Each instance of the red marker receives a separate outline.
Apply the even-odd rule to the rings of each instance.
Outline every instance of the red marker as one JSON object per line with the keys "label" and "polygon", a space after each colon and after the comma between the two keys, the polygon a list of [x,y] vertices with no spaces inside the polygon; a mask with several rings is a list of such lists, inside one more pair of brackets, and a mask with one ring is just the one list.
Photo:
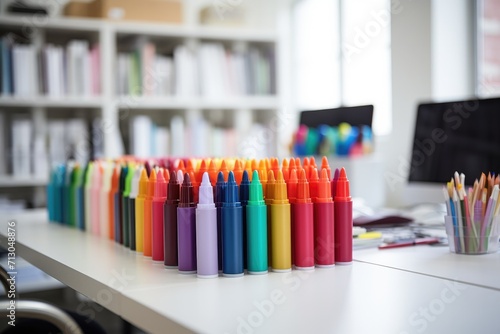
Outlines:
{"label": "red marker", "polygon": [[215,161],[212,159],[210,162],[208,169],[209,177],[212,185],[214,188],[217,181],[217,176],[218,172],[216,168]]}
{"label": "red marker", "polygon": [[184,174],[186,170],[184,162],[181,158],[178,163],[178,165],[177,170],[181,170],[183,174]]}
{"label": "red marker", "polygon": [[324,168],[321,172],[321,177],[318,184],[317,193],[318,193],[317,197],[312,199],[314,204],[314,220],[315,262],[317,267],[330,267],[335,265],[335,243],[334,204],[331,195],[331,187],[327,172]]}
{"label": "red marker", "polygon": [[286,184],[287,186],[287,191],[289,202],[291,205],[291,237],[292,243],[291,241],[292,255],[292,264],[294,264],[294,238],[295,240],[294,231],[294,216],[293,203],[295,202],[297,195],[297,186],[298,184],[297,173],[296,169],[292,169],[289,178]]}
{"label": "red marker", "polygon": [[[289,172],[290,174],[293,169],[297,169],[297,167],[295,163],[295,159],[294,158],[290,158],[289,165]],[[298,169],[297,172],[299,172]]]}
{"label": "red marker", "polygon": [[188,173],[190,177],[192,188],[193,186],[193,200],[195,204],[198,203],[199,199],[199,192],[200,182],[196,179],[193,171],[192,171]]}
{"label": "red marker", "polygon": [[164,244],[163,240],[164,222],[164,204],[166,199],[167,191],[167,184],[164,176],[165,174],[170,175],[165,173],[160,169],[157,174],[157,180],[156,184],[154,188],[154,195],[152,201],[152,257],[153,261],[163,261],[164,257],[164,250],[163,252]]}
{"label": "red marker", "polygon": [[332,197],[335,197],[336,195],[337,183],[339,176],[339,169],[335,169],[334,176],[331,183],[331,189]]}
{"label": "red marker", "polygon": [[309,160],[309,166],[312,168],[317,168],[317,166],[314,156],[311,156]]}
{"label": "red marker", "polygon": [[[315,259],[314,254],[314,208],[309,193],[309,185],[307,181],[304,169],[301,169],[297,185],[297,194],[296,199],[291,203],[292,219],[292,248],[295,267],[300,270],[310,270],[314,268]],[[296,177],[295,170],[293,170],[291,178]]]}
{"label": "red marker", "polygon": [[290,175],[289,163],[287,159],[285,158],[282,163],[282,172],[286,183],[287,182],[288,182]]}
{"label": "red marker", "polygon": [[[302,167],[300,160],[301,159],[297,157],[296,159],[295,157],[295,166],[297,169],[301,167]],[[307,173],[306,176],[307,178]]]}
{"label": "red marker", "polygon": [[308,157],[304,157],[302,166],[304,169],[306,173],[306,177],[310,180],[310,166],[309,159]]}
{"label": "red marker", "polygon": [[352,199],[350,195],[349,182],[347,178],[345,169],[341,168],[337,182],[335,199],[334,203],[335,209],[335,260],[337,264],[352,264],[352,255],[353,251],[352,246],[353,235],[352,234],[353,223],[352,214]]}

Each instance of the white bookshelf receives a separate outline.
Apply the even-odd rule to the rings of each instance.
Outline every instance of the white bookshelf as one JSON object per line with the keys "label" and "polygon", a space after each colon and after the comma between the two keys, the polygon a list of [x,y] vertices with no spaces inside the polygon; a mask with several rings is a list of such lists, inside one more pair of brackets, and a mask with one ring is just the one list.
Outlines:
{"label": "white bookshelf", "polygon": [[[262,125],[262,114],[270,121],[275,114],[287,107],[286,97],[282,93],[283,83],[287,81],[286,71],[280,63],[289,63],[283,48],[283,34],[278,27],[272,30],[227,27],[202,27],[188,22],[183,25],[176,25],[136,22],[116,22],[98,19],[58,18],[42,18],[38,20],[25,16],[0,15],[0,30],[21,33],[27,27],[35,28],[30,37],[33,44],[41,46],[55,36],[59,40],[81,38],[100,44],[101,70],[101,96],[66,96],[59,98],[52,98],[45,96],[20,97],[0,96],[0,109],[15,113],[17,108],[30,109],[34,120],[42,123],[35,126],[45,127],[51,110],[58,109],[70,116],[77,110],[80,114],[88,108],[93,115],[99,115],[106,123],[110,130],[103,132],[104,156],[115,157],[121,154],[117,139],[122,135],[116,132],[120,128],[119,112],[125,108],[133,112],[147,113],[151,110],[174,110],[183,115],[188,128],[187,121],[190,117],[215,110],[226,110],[233,117],[243,116],[245,122],[258,119]],[[275,76],[275,95],[259,95],[229,96],[217,99],[200,96],[181,97],[177,96],[119,96],[116,92],[116,63],[121,41],[129,36],[144,36],[152,39],[159,43],[165,40],[196,47],[199,43],[210,42],[222,43],[230,49],[245,47],[249,45],[266,45],[274,48]],[[0,187],[23,186],[38,186],[46,184],[46,178],[26,179],[12,178],[8,176],[0,176]],[[276,141],[270,145],[274,153],[279,155],[278,144],[279,135],[275,135]],[[245,123],[237,119],[233,124]]]}

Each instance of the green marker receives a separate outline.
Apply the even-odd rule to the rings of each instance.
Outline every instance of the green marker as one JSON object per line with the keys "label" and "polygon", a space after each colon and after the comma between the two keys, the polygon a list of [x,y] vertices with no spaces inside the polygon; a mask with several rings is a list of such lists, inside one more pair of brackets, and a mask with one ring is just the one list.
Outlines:
{"label": "green marker", "polygon": [[267,208],[264,201],[262,185],[259,179],[258,170],[253,170],[252,181],[249,186],[249,199],[246,208],[246,222],[247,244],[247,269],[249,274],[266,274],[268,271],[267,228]]}
{"label": "green marker", "polygon": [[73,227],[77,226],[76,225],[77,215],[77,194],[76,194],[79,176],[80,174],[80,168],[78,164],[75,164],[70,176],[69,200],[69,219],[68,224]]}
{"label": "green marker", "polygon": [[84,186],[84,205],[85,207],[84,212],[85,226],[84,231],[90,231],[92,223],[91,222],[92,211],[91,209],[92,187],[92,183],[94,164],[93,162],[89,162],[87,170],[85,177]]}
{"label": "green marker", "polygon": [[131,189],[131,186],[135,170],[135,166],[133,164],[129,164],[127,175],[125,181],[125,188],[123,193],[122,202],[122,209],[123,219],[122,223],[123,223],[122,227],[123,237],[123,245],[128,248],[130,247],[130,211],[129,206],[130,202],[129,198]]}
{"label": "green marker", "polygon": [[80,168],[77,169],[75,177],[76,179],[75,197],[76,203],[76,211],[75,215],[76,215],[75,225],[81,230],[85,230],[85,214],[84,210],[85,206],[84,193],[84,186],[85,178],[87,174],[88,170],[88,163],[84,169]]}

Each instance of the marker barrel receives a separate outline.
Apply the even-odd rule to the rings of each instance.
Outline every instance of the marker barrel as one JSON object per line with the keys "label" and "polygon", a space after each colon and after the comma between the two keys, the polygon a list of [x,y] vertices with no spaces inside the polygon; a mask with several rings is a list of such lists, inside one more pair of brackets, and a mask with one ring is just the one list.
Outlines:
{"label": "marker barrel", "polygon": [[197,266],[196,259],[196,215],[194,207],[177,207],[177,223],[178,245],[178,269],[180,273],[187,274],[196,273]]}
{"label": "marker barrel", "polygon": [[127,197],[122,197],[122,219],[123,217],[122,224],[122,233],[123,245],[128,248],[130,247],[129,234],[129,228],[130,224],[129,217],[129,198]]}
{"label": "marker barrel", "polygon": [[247,269],[249,274],[264,274],[268,272],[267,230],[267,209],[265,205],[246,205],[246,215],[247,257]]}
{"label": "marker barrel", "polygon": [[144,217],[143,248],[143,252],[144,256],[151,257],[152,255],[152,225],[153,227],[152,220],[152,199],[147,197],[146,197],[144,201]]}
{"label": "marker barrel", "polygon": [[91,230],[92,234],[96,235],[100,235],[100,194],[99,189],[95,188],[94,187],[91,191],[92,210],[91,215],[92,219],[91,224]]}
{"label": "marker barrel", "polygon": [[218,277],[218,264],[217,225],[217,214],[215,206],[208,208],[196,208],[196,240],[197,276],[201,278],[213,278]]}
{"label": "marker barrel", "polygon": [[121,197],[119,192],[118,192],[114,194],[114,212],[115,210],[114,219],[114,240],[119,243],[121,244],[123,243],[122,239],[121,226],[122,210],[121,206],[122,202]]}
{"label": "marker barrel", "polygon": [[76,207],[77,209],[77,226],[80,230],[84,231],[85,229],[85,213],[84,202],[85,196],[84,191],[84,187],[82,186],[83,187],[78,187],[76,190],[76,199],[77,203],[78,203]]}
{"label": "marker barrel", "polygon": [[178,202],[170,203],[167,201],[164,206],[164,250],[163,248],[164,256],[164,265],[168,268],[176,268],[178,265],[178,258],[177,225],[177,210]]}
{"label": "marker barrel", "polygon": [[136,223],[135,208],[135,203],[136,199],[134,198],[129,198],[128,202],[129,216],[129,237],[130,249],[134,251],[136,250],[136,236],[135,229]]}
{"label": "marker barrel", "polygon": [[164,226],[164,200],[153,200],[152,203],[152,261],[164,261],[164,232],[163,230]]}
{"label": "marker barrel", "polygon": [[144,201],[145,201],[144,197],[137,197],[136,202],[136,208],[135,217],[136,224],[135,228],[136,242],[136,248],[138,252],[143,252],[144,248]]}
{"label": "marker barrel", "polygon": [[223,275],[228,277],[235,276],[242,276],[244,272],[243,261],[243,234],[242,211],[242,206],[222,206],[222,213],[221,232],[222,236],[222,265]]}
{"label": "marker barrel", "polygon": [[334,218],[334,202],[321,202],[319,203],[314,203],[314,252],[315,262],[317,267],[330,267],[335,265],[335,241]]}
{"label": "marker barrel", "polygon": [[303,270],[308,270],[313,269],[315,264],[314,255],[314,208],[312,203],[291,203],[292,215],[292,235],[294,236],[292,248],[294,252],[293,257],[296,269]]}
{"label": "marker barrel", "polygon": [[272,270],[278,272],[285,272],[290,271],[292,266],[291,259],[291,225],[290,204],[271,204],[271,236],[272,240],[271,265]]}
{"label": "marker barrel", "polygon": [[352,243],[353,239],[352,232],[352,200],[350,201],[334,201],[335,211],[335,262],[338,264],[351,264],[353,259],[353,252]]}

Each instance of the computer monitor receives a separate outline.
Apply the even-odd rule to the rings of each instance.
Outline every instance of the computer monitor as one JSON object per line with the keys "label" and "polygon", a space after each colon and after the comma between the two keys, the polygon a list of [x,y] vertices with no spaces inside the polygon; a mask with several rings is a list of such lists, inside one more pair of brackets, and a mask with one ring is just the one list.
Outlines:
{"label": "computer monitor", "polygon": [[414,193],[415,197],[429,201],[435,201],[436,193],[442,202],[442,193],[437,186],[441,187],[449,181],[455,171],[466,174],[466,185],[471,185],[482,172],[489,172],[500,173],[500,98],[493,98],[439,103],[423,103],[418,106],[416,118],[413,146],[408,180],[410,185],[423,185],[434,192],[432,194]]}
{"label": "computer monitor", "polygon": [[344,107],[316,110],[301,111],[300,115],[300,123],[309,127],[315,128],[322,125],[338,126],[340,123],[345,122],[353,126],[360,126],[365,125],[371,128],[374,108],[373,105],[364,105],[362,106]]}

